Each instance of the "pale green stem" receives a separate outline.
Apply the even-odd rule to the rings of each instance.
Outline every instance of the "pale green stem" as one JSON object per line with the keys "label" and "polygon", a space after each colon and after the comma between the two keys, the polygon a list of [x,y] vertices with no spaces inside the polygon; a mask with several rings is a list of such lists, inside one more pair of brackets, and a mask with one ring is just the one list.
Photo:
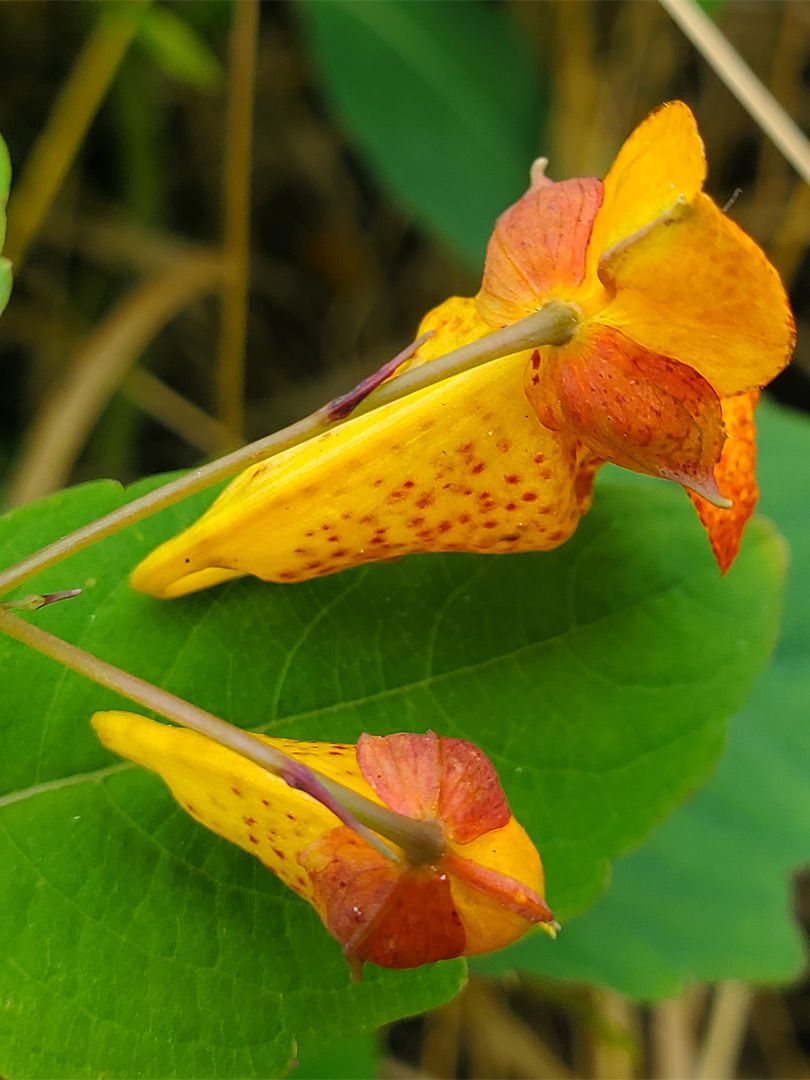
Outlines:
{"label": "pale green stem", "polygon": [[0,574],[0,596],[77,551],[271,456],[295,446],[362,413],[381,407],[448,378],[513,353],[545,345],[561,345],[570,340],[579,322],[580,312],[576,305],[552,300],[536,313],[417,367],[410,369],[382,384],[355,408],[349,417],[329,419],[328,406],[283,429],[189,473],[96,520],[36,552]]}
{"label": "pale green stem", "polygon": [[409,861],[415,864],[436,863],[445,850],[441,827],[437,822],[417,821],[399,814],[322,775],[260,739],[177,696],[118,668],[18,617],[0,605],[0,631],[101,685],[136,703],[204,736],[242,756],[315,798],[337,814],[339,818],[389,859],[399,858],[378,836],[385,836],[404,851]]}

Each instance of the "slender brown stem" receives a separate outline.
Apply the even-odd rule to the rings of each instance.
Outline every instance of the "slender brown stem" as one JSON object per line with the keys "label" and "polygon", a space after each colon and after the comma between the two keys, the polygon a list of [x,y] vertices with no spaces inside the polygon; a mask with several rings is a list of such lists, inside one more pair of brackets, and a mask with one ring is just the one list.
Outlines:
{"label": "slender brown stem", "polygon": [[242,0],[233,5],[233,26],[231,36],[227,122],[224,161],[224,249],[226,276],[222,292],[222,322],[219,349],[218,394],[220,420],[236,435],[241,436],[243,428],[244,394],[244,356],[246,332],[249,268],[250,196],[251,156],[256,51],[259,20],[258,0]]}
{"label": "slender brown stem", "polygon": [[174,265],[143,282],[122,299],[80,347],[65,374],[45,399],[26,436],[25,448],[11,481],[7,498],[10,506],[22,505],[52,492],[64,484],[89,432],[138,357],[161,328],[197,298],[217,288],[222,278],[222,261],[216,256],[203,254],[179,258]]}
{"label": "slender brown stem", "polygon": [[120,5],[112,12],[101,11],[96,27],[90,35],[59,94],[46,125],[27,162],[10,200],[8,209],[9,227],[5,254],[18,268],[73,160],[137,28],[144,0],[130,5]]}
{"label": "slender brown stem", "polygon": [[358,415],[398,400],[450,377],[510,354],[538,346],[564,343],[572,337],[577,327],[580,313],[575,305],[552,301],[539,311],[505,328],[459,348],[430,362],[408,370],[385,383],[362,401],[351,415],[328,421],[323,408],[280,431],[239,449],[214,462],[199,468],[96,520],[38,551],[0,574],[0,596],[68,556],[138,521],[252,465],[303,442]]}
{"label": "slender brown stem", "polygon": [[136,703],[208,738],[257,764],[293,787],[309,793],[389,859],[399,858],[378,836],[385,836],[399,846],[413,863],[436,862],[443,852],[444,842],[439,823],[417,821],[399,814],[318,773],[260,739],[177,696],[110,664],[18,617],[0,605],[0,631],[97,683]]}

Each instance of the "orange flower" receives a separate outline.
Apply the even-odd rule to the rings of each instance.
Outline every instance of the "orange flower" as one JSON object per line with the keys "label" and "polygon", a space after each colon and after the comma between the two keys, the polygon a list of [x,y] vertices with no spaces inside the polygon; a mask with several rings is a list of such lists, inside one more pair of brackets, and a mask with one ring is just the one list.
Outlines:
{"label": "orange flower", "polygon": [[[381,808],[389,808],[409,820],[438,823],[439,849],[426,861],[408,857],[399,846],[392,862],[305,791],[296,789],[251,761],[201,735],[124,712],[104,712],[92,717],[96,732],[106,747],[162,775],[180,805],[211,830],[255,855],[287,885],[314,906],[329,932],[339,941],[356,975],[366,960],[384,967],[407,968],[442,959],[488,952],[514,942],[536,923],[553,935],[557,927],[543,899],[543,871],[537,851],[511,813],[491,761],[471,743],[434,735],[361,736],[358,746],[257,737],[328,780],[335,781]],[[379,832],[391,836],[383,819]]]}
{"label": "orange flower", "polygon": [[566,344],[520,352],[458,375],[360,417],[248,470],[235,480],[196,524],[149,556],[132,575],[134,588],[161,596],[176,596],[247,573],[275,581],[299,581],[367,562],[419,551],[505,552],[552,549],[568,539],[590,504],[594,472],[605,461],[676,481],[691,491],[723,572],[730,566],[756,499],[752,418],[757,392],[786,365],[793,347],[793,323],[781,283],[759,248],[702,193],[706,161],[693,116],[684,103],[672,102],[653,113],[627,140],[606,178],[550,182],[536,166],[529,191],[499,218],[489,245],[481,290],[475,299],[451,298],[428,315],[419,330],[434,332],[410,363],[422,364],[530,314],[556,299],[573,306],[578,327]]}

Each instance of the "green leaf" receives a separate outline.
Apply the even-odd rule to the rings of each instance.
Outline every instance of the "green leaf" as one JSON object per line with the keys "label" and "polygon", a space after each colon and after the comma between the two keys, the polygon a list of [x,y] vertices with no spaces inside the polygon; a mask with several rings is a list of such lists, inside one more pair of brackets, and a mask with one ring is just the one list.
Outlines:
{"label": "green leaf", "polygon": [[[0,252],[5,241],[6,227],[6,215],[5,210],[9,194],[11,179],[11,162],[7,147],[1,135],[0,138]],[[12,269],[9,260],[0,257],[0,314],[4,309],[10,296],[12,285]]]}
{"label": "green leaf", "polygon": [[379,1074],[378,1038],[374,1033],[363,1033],[350,1039],[340,1040],[316,1051],[303,1051],[298,1054],[299,1064],[294,1071],[292,1080],[322,1080],[327,1077],[331,1080],[374,1080]]}
{"label": "green leaf", "polygon": [[220,62],[204,40],[183,20],[166,7],[151,6],[144,11],[138,28],[136,40],[141,47],[160,67],[168,76],[204,92],[214,92],[222,88],[223,74]]}
{"label": "green leaf", "polygon": [[[501,557],[452,555],[412,557],[294,586],[273,586],[247,580],[178,601],[161,602],[132,593],[125,573],[152,545],[186,523],[212,496],[197,496],[53,567],[24,588],[47,591],[82,585],[84,595],[38,613],[40,625],[237,723],[282,735],[354,741],[362,731],[426,730],[470,738],[492,756],[515,813],[542,850],[551,903],[563,920],[593,902],[605,885],[610,859],[631,847],[705,777],[721,750],[727,717],[739,708],[774,636],[783,564],[781,541],[763,520],[753,523],[735,569],[721,581],[683,492],[662,485],[646,493],[616,481],[601,485],[595,508],[570,542],[554,553]],[[256,860],[201,829],[178,808],[156,777],[112,758],[95,740],[87,722],[92,711],[121,704],[118,698],[9,640],[3,644],[0,779],[0,879],[4,882],[0,936],[0,1071],[8,1076],[221,1077],[281,1074],[293,1057],[295,1039],[306,1048],[436,1004],[456,992],[465,969],[457,962],[409,973],[369,970],[366,983],[352,986],[342,956],[309,907],[272,878]],[[0,520],[0,558],[5,564],[124,501],[119,486],[105,481],[67,491]]]}
{"label": "green leaf", "polygon": [[296,8],[312,47],[328,97],[370,164],[397,197],[477,268],[481,264],[492,224],[499,213],[526,190],[530,163],[540,151],[541,119],[546,107],[546,93],[537,72],[537,63],[505,10],[476,0],[465,3],[412,3],[405,0],[309,0]]}
{"label": "green leaf", "polygon": [[760,505],[777,522],[791,544],[790,583],[780,641],[749,702],[731,725],[728,747],[711,782],[648,839],[641,849],[616,863],[609,892],[593,909],[567,926],[552,949],[539,942],[514,948],[508,964],[564,978],[603,984],[636,998],[672,997],[692,981],[737,979],[761,982],[786,982],[799,975],[806,961],[806,945],[792,917],[790,872],[810,859],[810,724],[810,668],[810,618],[806,601],[810,591],[810,477],[795,465],[810,459],[810,424],[804,417],[764,404],[758,412]]}
{"label": "green leaf", "polygon": [[5,211],[9,195],[11,179],[11,163],[8,150],[2,136],[0,136],[0,252],[5,241],[6,219]]}

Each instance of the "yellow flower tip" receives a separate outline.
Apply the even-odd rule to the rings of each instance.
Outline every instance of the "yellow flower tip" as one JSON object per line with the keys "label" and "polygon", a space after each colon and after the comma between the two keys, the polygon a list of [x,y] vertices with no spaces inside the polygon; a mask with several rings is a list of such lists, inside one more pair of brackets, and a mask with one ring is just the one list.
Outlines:
{"label": "yellow flower tip", "polygon": [[543,873],[537,850],[511,814],[492,764],[473,744],[434,735],[363,736],[357,746],[259,737],[308,767],[379,805],[416,819],[441,821],[449,850],[435,865],[412,865],[405,858],[391,863],[314,798],[204,736],[123,712],[107,712],[94,715],[92,723],[103,745],[161,775],[180,805],[200,823],[259,858],[280,879],[315,907],[329,932],[340,942],[356,978],[366,961],[389,967],[411,967],[440,959],[491,951],[516,940],[535,923],[554,927],[553,916],[543,900]]}
{"label": "yellow flower tip", "polygon": [[555,342],[504,357],[392,402],[246,472],[229,487],[196,525],[149,557],[132,575],[133,587],[162,597],[178,596],[244,574],[290,584],[360,565],[427,551],[494,553],[550,550],[569,539],[589,505],[595,471],[603,460],[679,483],[693,493],[720,562],[728,558],[751,511],[752,482],[740,512],[727,469],[752,455],[721,455],[728,428],[722,403],[763,387],[785,367],[794,346],[795,329],[783,286],[762,251],[702,193],[707,162],[694,117],[686,105],[675,100],[654,111],[627,139],[605,179],[581,178],[554,183],[545,176],[545,163],[533,165],[530,190],[498,218],[488,248],[481,289],[475,299],[452,298],[425,317],[419,333],[433,332],[411,360],[418,367],[560,301],[576,313],[576,326]]}

